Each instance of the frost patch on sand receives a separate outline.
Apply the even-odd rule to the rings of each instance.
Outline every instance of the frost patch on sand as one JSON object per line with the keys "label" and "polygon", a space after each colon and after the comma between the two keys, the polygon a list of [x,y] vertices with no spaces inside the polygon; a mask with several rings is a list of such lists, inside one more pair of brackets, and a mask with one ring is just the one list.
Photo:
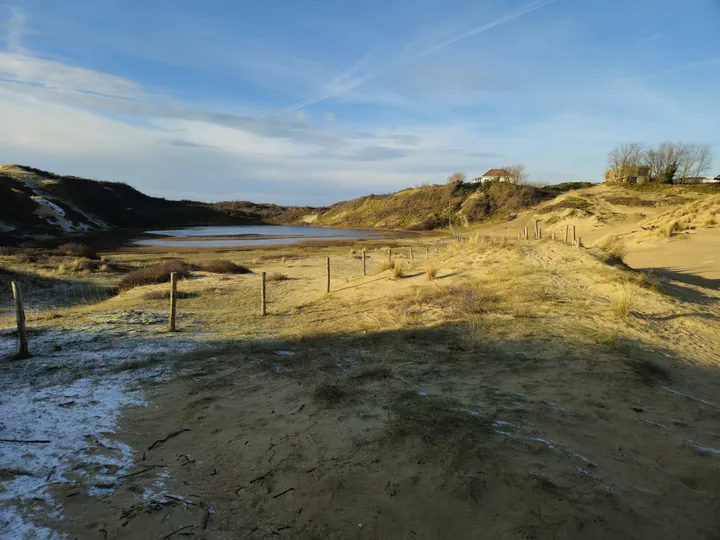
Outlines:
{"label": "frost patch on sand", "polygon": [[720,412],[720,408],[717,406],[707,401],[678,391],[666,386],[661,387],[667,391],[673,394],[683,397],[712,409],[716,411]]}
{"label": "frost patch on sand", "polygon": [[[0,538],[62,538],[49,529],[35,527],[31,522],[41,518],[62,519],[62,506],[52,499],[49,489],[56,485],[77,486],[92,496],[106,496],[114,491],[120,479],[133,465],[133,451],[131,447],[113,439],[112,435],[117,429],[117,421],[123,407],[144,405],[141,383],[150,380],[161,380],[169,370],[163,356],[188,352],[197,348],[197,343],[137,337],[130,339],[106,331],[96,332],[50,331],[32,337],[32,359],[0,364],[0,439],[21,440],[47,440],[49,443],[0,443],[0,468],[4,472],[0,485]],[[0,336],[0,354],[16,350],[15,338]]]}
{"label": "frost patch on sand", "polygon": [[713,448],[704,446],[696,442],[689,439],[684,439],[684,441],[688,443],[697,449],[701,453],[705,453],[709,454],[720,455],[720,449]]}

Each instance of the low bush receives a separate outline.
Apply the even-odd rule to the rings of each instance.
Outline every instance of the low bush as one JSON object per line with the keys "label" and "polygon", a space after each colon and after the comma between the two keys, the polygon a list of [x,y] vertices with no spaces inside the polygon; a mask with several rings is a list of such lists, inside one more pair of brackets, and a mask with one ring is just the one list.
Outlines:
{"label": "low bush", "polygon": [[216,260],[203,263],[200,267],[201,270],[207,272],[221,274],[244,274],[251,273],[251,270],[245,267],[228,260]]}
{"label": "low bush", "polygon": [[402,278],[405,274],[405,269],[403,265],[399,264],[395,264],[392,274],[394,279],[398,279]]}
{"label": "low bush", "polygon": [[276,272],[270,274],[266,277],[267,281],[283,281],[291,279],[285,274],[284,274]]}
{"label": "low bush", "polygon": [[65,243],[57,247],[57,252],[63,255],[93,259],[97,258],[97,251],[89,246],[77,243]]}
{"label": "low bush", "polygon": [[175,260],[148,267],[138,269],[127,274],[120,280],[118,287],[122,292],[140,286],[168,282],[170,279],[170,274],[174,272],[178,274],[178,277],[189,277],[191,274],[191,266],[184,261],[180,260]]}
{"label": "low bush", "polygon": [[[143,299],[147,301],[168,300],[170,299],[170,289],[163,290],[151,291],[143,295]],[[177,299],[183,299],[192,298],[198,296],[196,293],[192,293],[184,291],[177,291],[176,296]]]}

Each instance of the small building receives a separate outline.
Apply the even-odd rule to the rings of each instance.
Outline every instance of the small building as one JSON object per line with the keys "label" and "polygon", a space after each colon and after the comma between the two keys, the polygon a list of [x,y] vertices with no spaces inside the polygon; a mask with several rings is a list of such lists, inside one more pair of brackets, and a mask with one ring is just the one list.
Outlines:
{"label": "small building", "polygon": [[506,169],[500,169],[494,168],[489,170],[483,175],[479,177],[472,180],[473,183],[502,182],[509,182],[514,183],[515,181],[511,174]]}
{"label": "small building", "polygon": [[607,182],[614,183],[623,183],[640,184],[647,183],[650,178],[650,167],[645,165],[637,165],[633,166],[623,166],[606,172],[605,177]]}

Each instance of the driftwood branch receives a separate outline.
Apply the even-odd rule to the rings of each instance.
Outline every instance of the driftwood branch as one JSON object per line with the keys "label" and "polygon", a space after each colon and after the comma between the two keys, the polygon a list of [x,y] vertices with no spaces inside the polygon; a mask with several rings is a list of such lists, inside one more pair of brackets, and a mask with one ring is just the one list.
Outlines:
{"label": "driftwood branch", "polygon": [[184,432],[193,431],[189,428],[185,428],[171,433],[164,438],[163,439],[159,439],[152,443],[147,449],[150,450],[174,437],[175,437]]}
{"label": "driftwood branch", "polygon": [[32,444],[47,444],[52,442],[53,441],[47,440],[26,440],[4,439],[0,439],[0,442],[9,443]]}

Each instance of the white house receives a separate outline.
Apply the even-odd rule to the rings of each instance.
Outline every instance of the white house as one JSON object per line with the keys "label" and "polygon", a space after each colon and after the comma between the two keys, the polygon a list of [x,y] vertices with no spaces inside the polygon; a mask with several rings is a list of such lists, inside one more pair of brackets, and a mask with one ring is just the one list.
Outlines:
{"label": "white house", "polygon": [[483,176],[473,179],[472,182],[475,183],[500,182],[509,182],[514,183],[514,179],[508,171],[504,169],[494,169],[496,168],[488,170]]}
{"label": "white house", "polygon": [[715,184],[720,183],[720,175],[715,177],[710,176],[700,177],[689,177],[682,179],[673,179],[673,183],[696,184]]}

